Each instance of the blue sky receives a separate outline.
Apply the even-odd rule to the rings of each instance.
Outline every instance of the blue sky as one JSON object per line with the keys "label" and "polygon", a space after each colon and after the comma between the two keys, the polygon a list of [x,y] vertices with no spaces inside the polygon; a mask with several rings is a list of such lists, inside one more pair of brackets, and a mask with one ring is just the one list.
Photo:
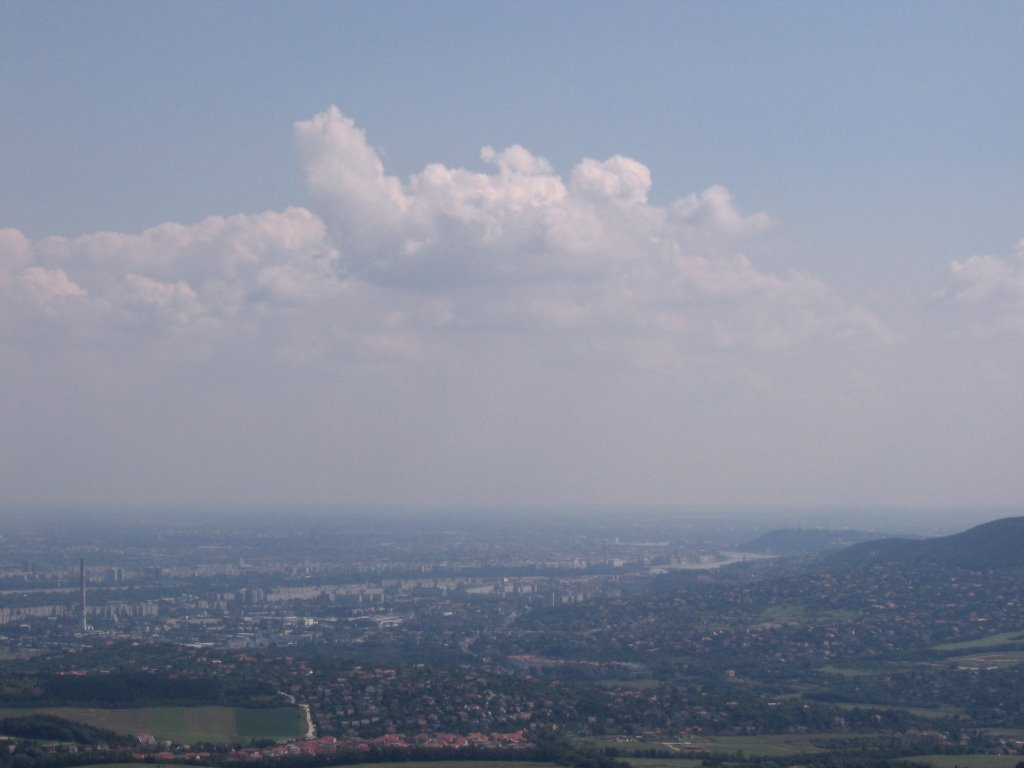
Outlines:
{"label": "blue sky", "polygon": [[[1020,3],[132,3],[48,4],[8,2],[0,10],[0,227],[7,227],[5,322],[7,425],[21,440],[11,451],[8,503],[241,503],[260,498],[309,503],[484,504],[821,504],[852,505],[1021,504],[1024,488],[1007,462],[1020,447],[1018,405],[1024,157]],[[480,178],[412,182],[429,165],[519,179],[480,198]],[[625,201],[641,206],[598,243],[586,216],[615,217]],[[172,245],[127,239],[168,221],[189,229]],[[244,287],[231,253],[268,260]],[[402,193],[382,193],[372,166],[377,160]],[[101,456],[134,468],[135,481],[99,464]],[[479,153],[523,146],[535,160]],[[167,463],[180,465],[185,487],[161,478]],[[405,363],[363,359],[384,345]],[[196,442],[219,448],[204,459],[190,458]],[[196,229],[208,216],[250,217]],[[97,232],[117,233],[118,243],[81,240]],[[361,482],[332,469],[344,456]],[[579,165],[618,156],[639,164]],[[364,161],[358,180],[337,168]],[[543,221],[521,215],[518,194]],[[47,483],[47,471],[65,474],[65,484]],[[286,437],[293,451],[266,447]]]}
{"label": "blue sky", "polygon": [[1017,3],[509,3],[365,3],[251,4],[229,3],[139,4],[121,3],[68,4],[7,3],[2,33],[4,123],[2,208],[6,222],[38,236],[146,226],[303,202],[302,182],[288,149],[292,123],[334,103],[359,120],[387,156],[389,170],[403,178],[432,160],[458,166],[477,164],[477,146],[522,144],[565,171],[580,157],[625,154],[655,169],[654,198],[665,201],[712,184],[726,184],[747,207],[770,211],[815,251],[815,265],[857,274],[849,262],[892,260],[920,268],[970,252],[998,252],[1019,237],[1022,109],[1018,93],[1024,70],[1018,47],[1024,12]]}

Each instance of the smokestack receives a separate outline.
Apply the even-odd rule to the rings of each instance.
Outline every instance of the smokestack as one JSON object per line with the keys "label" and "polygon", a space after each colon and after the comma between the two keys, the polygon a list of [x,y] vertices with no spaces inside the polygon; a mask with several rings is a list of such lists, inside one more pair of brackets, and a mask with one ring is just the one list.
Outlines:
{"label": "smokestack", "polygon": [[84,633],[89,630],[86,614],[86,583],[84,558],[80,558],[80,600],[81,628]]}

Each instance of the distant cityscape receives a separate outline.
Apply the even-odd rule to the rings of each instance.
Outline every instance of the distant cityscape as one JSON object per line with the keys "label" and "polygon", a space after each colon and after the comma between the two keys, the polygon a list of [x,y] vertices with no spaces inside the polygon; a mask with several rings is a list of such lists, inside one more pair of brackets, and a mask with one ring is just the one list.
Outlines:
{"label": "distant cityscape", "polygon": [[1024,599],[1021,595],[1024,517],[995,521],[953,535],[888,538],[881,532],[840,526],[772,529],[773,520],[637,515],[627,519],[529,518],[294,517],[286,521],[97,519],[58,526],[44,519],[9,520],[0,539],[0,733],[24,768],[106,761],[257,762],[292,759],[350,762],[467,757],[553,762],[584,768],[628,768],[623,760],[699,761],[713,767],[726,743],[764,747],[756,738],[798,739],[783,759],[754,751],[736,765],[805,765],[808,752],[836,761],[873,754],[881,766],[907,755],[1024,755]]}
{"label": "distant cityscape", "polygon": [[[251,648],[314,642],[336,645],[364,644],[400,626],[413,633],[425,622],[464,616],[471,625],[491,613],[510,623],[521,609],[569,605],[604,596],[616,596],[631,581],[676,569],[707,569],[764,556],[734,551],[736,542],[717,541],[705,531],[695,538],[680,536],[680,525],[662,530],[663,540],[645,540],[548,524],[542,536],[498,529],[495,536],[484,522],[463,530],[436,529],[424,523],[390,526],[357,518],[343,524],[320,520],[301,530],[257,534],[211,526],[160,530],[154,542],[141,530],[110,523],[80,527],[80,535],[56,544],[38,539],[38,530],[8,528],[0,545],[0,586],[4,599],[0,614],[4,643],[27,653],[75,642],[144,639],[232,648]],[[452,643],[465,642],[454,631]]]}

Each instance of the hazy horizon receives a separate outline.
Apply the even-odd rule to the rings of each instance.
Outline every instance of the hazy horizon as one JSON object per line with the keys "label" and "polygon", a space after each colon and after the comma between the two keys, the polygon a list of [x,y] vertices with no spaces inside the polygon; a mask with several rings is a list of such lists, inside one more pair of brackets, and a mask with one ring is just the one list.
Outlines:
{"label": "hazy horizon", "polygon": [[439,530],[449,526],[494,534],[505,528],[516,531],[575,528],[582,533],[640,530],[687,536],[734,533],[741,538],[772,530],[846,529],[873,532],[886,536],[934,536],[954,534],[991,521],[1022,515],[1019,509],[889,508],[865,509],[837,508],[574,508],[421,508],[257,505],[211,507],[197,506],[97,506],[67,507],[0,506],[0,525],[44,527],[60,524],[74,530],[99,532],[105,527],[171,529],[177,526],[232,529],[237,526],[299,530],[304,526],[332,528],[352,523],[360,528],[377,525],[398,531],[405,528]]}

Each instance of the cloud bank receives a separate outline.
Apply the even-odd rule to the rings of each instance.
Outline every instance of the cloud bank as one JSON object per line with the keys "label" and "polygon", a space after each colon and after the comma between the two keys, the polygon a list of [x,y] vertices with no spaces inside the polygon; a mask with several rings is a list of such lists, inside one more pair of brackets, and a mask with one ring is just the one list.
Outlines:
{"label": "cloud bank", "polygon": [[[651,202],[652,173],[630,157],[583,158],[565,175],[523,147],[482,148],[480,171],[430,164],[404,181],[390,174],[356,122],[333,107],[295,125],[295,141],[309,196],[309,207],[207,218],[193,224],[167,223],[135,234],[108,232],[31,241],[16,229],[0,230],[0,359],[6,370],[6,420],[23,445],[7,456],[14,501],[130,500],[227,502],[256,498],[314,502],[447,503],[803,503],[826,498],[871,504],[889,498],[926,499],[927,471],[905,490],[870,446],[893,441],[889,431],[909,401],[893,360],[921,357],[909,380],[925,382],[934,370],[929,351],[970,327],[976,333],[1024,333],[1024,250],[1010,257],[973,257],[951,265],[949,283],[928,306],[945,321],[896,327],[804,272],[773,273],[756,262],[777,228],[767,213],[742,211],[724,186],[712,186],[662,206]],[[1019,378],[1017,368],[991,374],[999,393]],[[66,472],[63,491],[47,486],[45,467]],[[907,452],[931,437],[924,433],[895,443]],[[930,472],[957,456],[940,454],[926,462]],[[978,387],[973,373],[960,379],[960,391]],[[871,471],[889,479],[864,486]],[[169,476],[154,468],[178,466]]]}
{"label": "cloud bank", "polygon": [[303,334],[317,333],[326,346],[365,347],[384,334],[417,348],[430,336],[434,342],[457,338],[466,329],[526,335],[575,332],[588,349],[632,339],[649,349],[654,340],[665,348],[665,362],[694,348],[788,346],[807,339],[884,334],[880,321],[805,274],[774,275],[758,269],[744,253],[772,224],[767,214],[740,212],[726,188],[715,186],[659,208],[648,201],[652,174],[642,163],[623,157],[581,160],[564,179],[543,159],[518,146],[480,151],[490,171],[478,172],[431,164],[404,182],[386,173],[381,159],[354,122],[334,107],[295,126],[297,147],[315,212],[303,208],[211,218],[192,224],[167,223],[137,234],[103,232],[70,239],[51,237],[32,244],[16,229],[0,233],[0,280],[9,309],[31,324],[33,314],[65,322],[79,334],[137,334],[155,339],[192,337],[196,342],[222,344],[239,334],[267,332],[267,324],[296,325],[296,315],[315,315],[315,324],[297,324]]}

